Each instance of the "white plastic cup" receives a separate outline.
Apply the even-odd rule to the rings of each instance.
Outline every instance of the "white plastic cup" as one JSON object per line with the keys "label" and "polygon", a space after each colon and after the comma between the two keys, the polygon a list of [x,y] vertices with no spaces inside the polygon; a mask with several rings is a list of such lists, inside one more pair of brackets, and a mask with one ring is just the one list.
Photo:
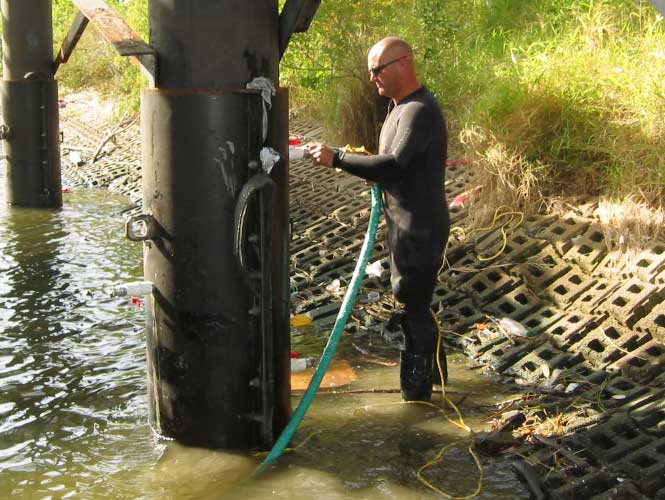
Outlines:
{"label": "white plastic cup", "polygon": [[301,372],[316,365],[316,359],[310,357],[308,358],[291,358],[291,372],[294,373]]}
{"label": "white plastic cup", "polygon": [[305,147],[289,146],[289,156],[290,160],[301,160],[307,157],[309,153],[308,152]]}

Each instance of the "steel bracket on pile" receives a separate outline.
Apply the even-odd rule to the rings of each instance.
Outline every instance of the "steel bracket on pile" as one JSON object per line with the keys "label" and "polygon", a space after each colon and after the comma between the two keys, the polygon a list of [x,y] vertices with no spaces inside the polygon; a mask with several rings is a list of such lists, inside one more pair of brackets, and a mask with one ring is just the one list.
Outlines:
{"label": "steel bracket on pile", "polygon": [[112,45],[121,56],[128,57],[141,71],[148,80],[151,88],[155,86],[157,63],[156,53],[152,47],[142,40],[104,0],[71,0],[79,11],[64,41],[54,64],[56,72],[60,65],[68,60],[90,21],[95,26],[105,40]]}
{"label": "steel bracket on pile", "polygon": [[307,31],[322,0],[287,0],[283,8],[279,17],[279,49],[280,59],[284,54],[289,42],[293,34]]}

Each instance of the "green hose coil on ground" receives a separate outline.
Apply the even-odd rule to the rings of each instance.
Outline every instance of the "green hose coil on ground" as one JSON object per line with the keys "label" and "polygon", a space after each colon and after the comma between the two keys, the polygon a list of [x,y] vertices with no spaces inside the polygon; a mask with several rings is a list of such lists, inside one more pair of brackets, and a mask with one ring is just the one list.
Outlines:
{"label": "green hose coil on ground", "polygon": [[343,300],[331,333],[318,365],[312,378],[291,419],[267,456],[254,472],[253,476],[255,477],[262,473],[266,468],[280,456],[288,445],[303,419],[313,400],[332,359],[352,309],[353,303],[360,287],[368,260],[374,245],[381,207],[381,189],[377,184],[373,184],[371,190],[371,210],[369,222],[362,248],[348,288]]}

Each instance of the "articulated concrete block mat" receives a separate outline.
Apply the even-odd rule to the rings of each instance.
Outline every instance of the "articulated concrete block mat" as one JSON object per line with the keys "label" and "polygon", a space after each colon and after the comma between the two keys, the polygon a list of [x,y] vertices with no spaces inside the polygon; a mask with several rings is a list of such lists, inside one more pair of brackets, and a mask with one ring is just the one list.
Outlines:
{"label": "articulated concrete block mat", "polygon": [[[665,498],[665,391],[661,389],[665,384],[665,243],[653,244],[627,259],[621,249],[609,248],[599,220],[571,212],[561,215],[529,215],[519,227],[508,227],[505,238],[500,228],[465,235],[455,230],[452,234],[431,306],[449,334],[444,341],[465,351],[476,361],[500,373],[523,394],[522,399],[497,412],[495,428],[505,427],[520,444],[500,448],[502,455],[533,464],[551,498],[602,499]],[[290,193],[292,310],[296,313],[307,313],[317,328],[328,329],[334,320],[363,239],[369,215],[369,188],[364,182],[332,169],[313,168],[308,161],[293,161],[291,165]],[[105,128],[93,119],[63,108],[63,174],[67,184],[99,187],[129,196],[135,204],[127,213],[140,212],[140,134],[136,120],[110,120]],[[379,276],[365,278],[361,292],[380,291],[379,302],[357,304],[347,331],[377,334],[395,343],[400,340],[385,328],[393,307],[382,224],[370,262],[379,261]],[[472,164],[456,163],[447,169],[446,191],[450,201],[478,185]],[[290,132],[306,142],[321,138],[323,128],[295,121]],[[467,230],[471,214],[463,204],[451,210],[451,224]],[[525,328],[513,333],[500,326],[502,317],[517,321]],[[520,413],[522,424],[506,426]]]}

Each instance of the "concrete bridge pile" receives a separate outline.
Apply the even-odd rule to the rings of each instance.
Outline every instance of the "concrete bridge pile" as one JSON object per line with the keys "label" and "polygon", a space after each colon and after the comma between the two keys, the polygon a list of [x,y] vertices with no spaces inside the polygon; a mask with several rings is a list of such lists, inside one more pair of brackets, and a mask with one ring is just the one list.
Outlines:
{"label": "concrete bridge pile", "polygon": [[[476,362],[496,372],[522,396],[498,408],[493,431],[484,435],[484,450],[519,460],[522,473],[553,498],[597,499],[665,498],[665,253],[665,243],[651,244],[629,261],[607,245],[601,225],[583,208],[558,215],[533,215],[508,232],[502,254],[489,261],[478,258],[497,253],[504,241],[500,226],[462,239],[452,236],[433,303],[449,346],[462,349]],[[339,171],[312,168],[308,162],[296,161],[290,164],[291,271],[292,313],[306,313],[321,331],[332,325],[342,298],[335,290],[350,278],[369,217],[369,186]],[[94,186],[128,196],[133,204],[130,213],[140,213],[141,186],[140,133],[137,121],[125,118],[114,124],[101,123],[69,106],[61,109],[63,124],[63,176],[66,185]],[[361,292],[379,291],[380,301],[357,305],[348,332],[384,340],[391,334],[384,328],[392,306],[385,248],[380,237],[370,262],[381,261],[382,276],[365,278]],[[473,166],[459,163],[448,166],[446,189],[450,200],[475,186]],[[291,135],[306,141],[321,137],[322,129],[297,123],[291,127]],[[470,212],[461,206],[452,210],[452,225],[466,228]],[[523,327],[517,332],[506,328],[502,318],[511,318]]]}

